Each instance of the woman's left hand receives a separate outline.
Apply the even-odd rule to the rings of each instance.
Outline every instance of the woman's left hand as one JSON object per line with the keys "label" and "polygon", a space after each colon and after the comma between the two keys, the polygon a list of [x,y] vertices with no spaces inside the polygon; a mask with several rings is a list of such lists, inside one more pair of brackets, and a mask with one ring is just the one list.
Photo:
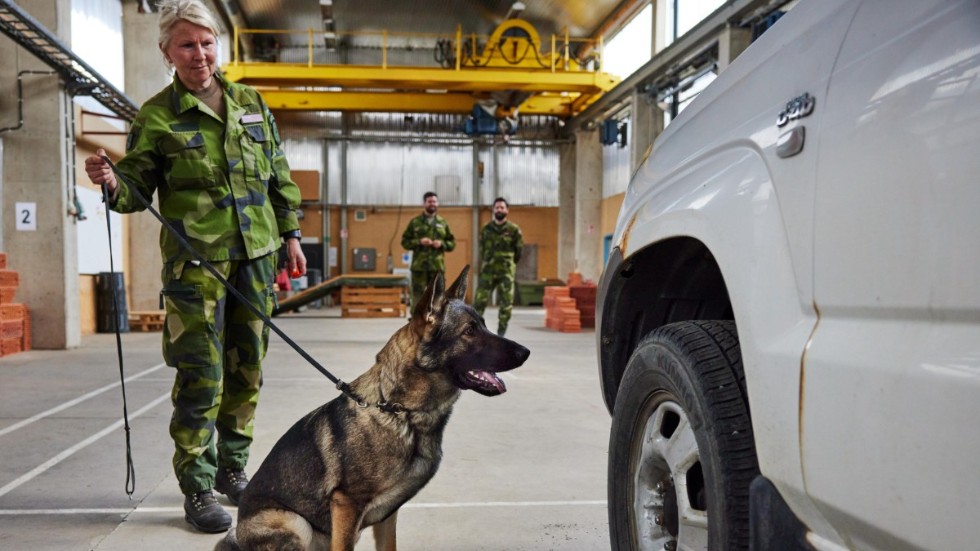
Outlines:
{"label": "woman's left hand", "polygon": [[305,256],[301,248],[299,239],[292,238],[286,240],[286,249],[287,269],[290,277],[299,277],[305,275],[307,271],[307,264]]}

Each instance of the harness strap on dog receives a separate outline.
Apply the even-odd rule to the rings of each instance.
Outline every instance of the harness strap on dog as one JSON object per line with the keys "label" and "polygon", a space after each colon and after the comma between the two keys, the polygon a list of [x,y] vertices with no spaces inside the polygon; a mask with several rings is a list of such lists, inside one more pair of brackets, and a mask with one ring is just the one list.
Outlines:
{"label": "harness strap on dog", "polygon": [[[173,234],[184,249],[226,287],[228,291],[233,295],[272,330],[315,368],[336,385],[336,388],[356,401],[360,401],[347,384],[326,369],[290,338],[261,311],[247,299],[233,286],[198,252],[189,243],[152,205],[150,201],[142,195],[138,189],[130,183],[127,177],[122,174],[108,157],[103,154],[102,159],[107,162],[111,169],[120,178],[120,183],[129,186],[129,190],[146,209],[169,231]],[[108,200],[107,191],[104,191],[105,198],[108,207]]]}

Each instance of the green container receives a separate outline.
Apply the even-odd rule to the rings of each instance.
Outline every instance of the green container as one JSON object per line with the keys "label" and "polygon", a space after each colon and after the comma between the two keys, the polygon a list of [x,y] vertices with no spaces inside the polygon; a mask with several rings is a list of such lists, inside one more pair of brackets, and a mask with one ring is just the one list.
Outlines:
{"label": "green container", "polygon": [[517,281],[518,304],[526,306],[531,305],[543,305],[544,288],[547,284],[542,281]]}

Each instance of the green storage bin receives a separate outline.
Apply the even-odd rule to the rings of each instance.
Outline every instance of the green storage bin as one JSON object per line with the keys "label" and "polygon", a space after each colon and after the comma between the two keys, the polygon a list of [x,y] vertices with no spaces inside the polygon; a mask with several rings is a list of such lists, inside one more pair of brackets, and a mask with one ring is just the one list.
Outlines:
{"label": "green storage bin", "polygon": [[543,305],[544,288],[547,284],[542,281],[517,281],[518,304],[526,306],[531,305]]}

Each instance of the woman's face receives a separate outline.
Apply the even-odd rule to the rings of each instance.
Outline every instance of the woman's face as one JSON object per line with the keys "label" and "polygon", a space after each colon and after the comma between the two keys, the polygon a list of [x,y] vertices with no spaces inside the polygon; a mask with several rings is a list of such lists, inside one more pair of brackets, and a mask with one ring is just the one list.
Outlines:
{"label": "woman's face", "polygon": [[183,84],[190,89],[197,91],[208,87],[214,74],[217,55],[217,41],[215,35],[208,29],[183,20],[179,20],[172,29],[170,41],[162,50],[168,62],[174,66],[178,77]]}

